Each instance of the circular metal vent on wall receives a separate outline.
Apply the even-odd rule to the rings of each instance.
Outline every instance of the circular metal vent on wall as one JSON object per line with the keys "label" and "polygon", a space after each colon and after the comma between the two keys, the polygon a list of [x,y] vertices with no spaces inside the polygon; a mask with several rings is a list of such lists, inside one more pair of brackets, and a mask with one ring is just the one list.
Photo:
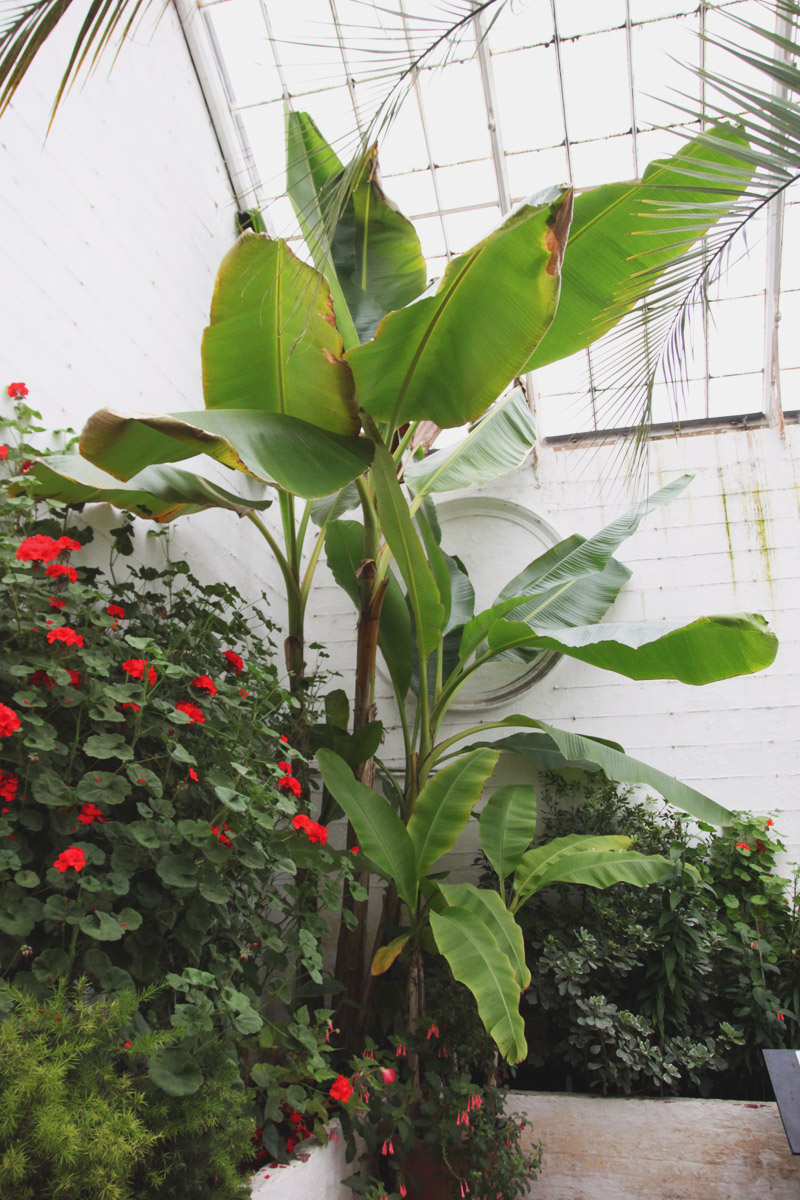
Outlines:
{"label": "circular metal vent on wall", "polygon": [[[532,561],[562,539],[556,530],[544,520],[519,504],[499,498],[477,496],[444,501],[436,505],[442,532],[442,547],[448,554],[457,556],[464,563],[476,593],[475,613],[490,607],[504,586]],[[504,704],[530,688],[551,670],[561,656],[552,651],[543,651],[530,664],[501,659],[480,669],[462,689],[451,707],[451,711],[471,712]]]}

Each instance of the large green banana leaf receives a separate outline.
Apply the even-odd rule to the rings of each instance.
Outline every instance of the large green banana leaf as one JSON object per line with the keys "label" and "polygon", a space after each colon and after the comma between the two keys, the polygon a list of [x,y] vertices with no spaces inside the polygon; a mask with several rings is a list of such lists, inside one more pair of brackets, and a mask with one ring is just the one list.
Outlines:
{"label": "large green banana leaf", "polygon": [[602,889],[621,882],[640,887],[662,882],[674,873],[676,865],[660,855],[646,855],[633,851],[611,851],[586,852],[564,855],[536,880],[535,892],[553,883],[570,883]]}
{"label": "large green banana leaf", "polygon": [[152,414],[124,415],[108,408],[94,413],[82,431],[79,449],[85,458],[120,479],[130,478],[145,466],[182,460],[203,453],[224,464],[307,499],[330,494],[365,472],[373,458],[370,439],[340,436],[288,415],[248,410],[202,411],[168,415]]}
{"label": "large green banana leaf", "polygon": [[342,358],[343,344],[335,325],[329,287],[323,276],[295,256],[285,242],[249,232],[242,234],[220,265],[212,298],[210,323],[204,333],[202,345],[203,383],[207,409],[249,409],[292,416],[323,430],[343,436],[356,436],[360,429],[350,370]]}
{"label": "large green banana leaf", "polygon": [[521,1061],[527,1054],[523,1022],[519,1012],[520,989],[509,958],[497,944],[493,934],[474,912],[457,907],[430,913],[431,928],[438,948],[449,964],[455,978],[469,988],[477,1002],[479,1014],[489,1035],[494,1039],[502,1055],[511,1063]]}
{"label": "large green banana leaf", "polygon": [[377,155],[374,149],[366,159],[335,227],[331,251],[336,271],[359,337],[362,343],[373,337],[379,321],[390,311],[403,308],[423,292],[427,284],[427,269],[416,230],[384,193],[379,181]]}
{"label": "large green banana leaf", "polygon": [[558,300],[560,263],[569,229],[572,193],[553,188],[519,207],[486,239],[449,263],[437,292],[383,318],[373,341],[346,353],[354,374],[359,405],[394,428],[412,419],[430,419],[441,427],[459,426],[480,417],[517,375],[551,324]]}
{"label": "large green banana leaf", "polygon": [[437,773],[420,790],[407,826],[408,835],[414,845],[417,875],[420,880],[426,875],[436,861],[453,848],[458,837],[467,824],[473,808],[480,798],[485,783],[498,761],[499,753],[486,749],[477,749],[464,754]]}
{"label": "large green banana leaf", "polygon": [[351,770],[338,755],[327,749],[320,749],[317,754],[317,760],[325,785],[347,816],[355,831],[364,852],[382,873],[395,884],[398,894],[412,912],[416,907],[417,875],[414,845],[403,823],[390,806],[375,793],[355,780]]}
{"label": "large green banana leaf", "polygon": [[725,152],[724,143],[744,143],[736,129],[719,126],[714,131],[721,145],[710,147],[701,134],[670,159],[653,161],[646,169],[641,181],[607,184],[576,196],[568,249],[562,269],[562,287],[558,310],[549,330],[524,367],[524,371],[532,371],[589,346],[617,323],[652,286],[662,268],[677,258],[727,212],[730,204],[744,192],[749,180],[743,177],[741,159]]}
{"label": "large green banana leaf", "polygon": [[[490,630],[506,618],[513,617],[517,624],[524,621],[529,629],[543,623],[547,625],[569,626],[595,623],[605,614],[632,573],[629,569],[612,557],[603,569],[574,576],[541,591],[509,597],[474,617],[464,628],[459,651],[460,662],[465,663],[477,649],[484,649],[483,643]],[[505,658],[513,655],[510,647],[500,651]],[[533,652],[527,656],[514,652],[513,656],[528,659],[534,656]]]}
{"label": "large green banana leaf", "polygon": [[498,654],[510,649],[533,651],[552,650],[633,679],[675,679],[687,684],[700,685],[762,670],[772,664],[777,651],[777,639],[759,613],[701,617],[688,624],[666,621],[615,623],[551,629],[545,624],[538,633],[523,622],[498,621],[488,629],[489,649]]}
{"label": "large green banana leaf", "polygon": [[595,764],[611,779],[622,783],[641,784],[653,789],[667,801],[697,819],[721,826],[730,824],[731,815],[729,811],[697,790],[667,774],[627,755],[600,740],[557,729],[545,723],[525,718],[517,718],[517,725],[538,728],[550,736],[565,759],[574,762],[586,761]]}
{"label": "large green banana leaf", "polygon": [[515,907],[545,885],[540,881],[549,877],[564,859],[572,859],[584,853],[611,852],[619,853],[628,850],[632,843],[629,837],[622,835],[590,835],[570,834],[553,840],[543,845],[527,851],[521,858],[514,875]]}
{"label": "large green banana leaf", "polygon": [[655,509],[669,503],[682,493],[692,480],[693,476],[684,474],[653,493],[590,538],[578,540],[567,556],[559,552],[559,547],[554,547],[531,563],[505,585],[498,597],[498,601],[539,591],[589,571],[601,571],[619,546],[637,530],[642,520]]}
{"label": "large green banana leaf", "polygon": [[[399,701],[407,694],[411,679],[411,619],[405,597],[395,577],[390,573],[382,608],[379,629],[379,645]],[[327,526],[325,537],[325,548],[327,562],[336,582],[350,598],[357,610],[361,607],[357,573],[364,556],[364,527],[356,521],[334,520]]]}
{"label": "large green banana leaf", "polygon": [[152,466],[138,473],[126,482],[121,482],[78,455],[52,455],[33,462],[26,476],[26,481],[8,488],[13,496],[24,490],[41,500],[56,499],[69,504],[88,503],[107,503],[160,523],[167,523],[181,516],[211,508],[227,509],[243,516],[250,510],[262,511],[273,502],[268,499],[250,499],[230,493],[203,477],[177,468]]}
{"label": "large green banana leaf", "polygon": [[498,877],[501,887],[508,875],[515,871],[522,857],[534,838],[537,819],[537,806],[535,793],[532,787],[523,785],[509,785],[497,789],[484,806],[480,819],[479,832],[481,846]]}
{"label": "large green banana leaf", "polygon": [[414,617],[417,640],[423,655],[427,656],[437,648],[445,623],[444,608],[441,602],[438,588],[410,514],[407,502],[397,479],[393,459],[382,445],[376,445],[371,478],[382,532],[407,588],[408,600]]}
{"label": "large green banana leaf", "polygon": [[339,197],[336,185],[343,172],[342,162],[324,139],[308,114],[286,109],[287,193],[297,214],[302,232],[316,268],[328,280],[337,326],[347,349],[359,345],[359,338],[341,288],[330,252],[331,235],[338,215]]}
{"label": "large green banana leaf", "polygon": [[493,480],[520,466],[535,445],[536,435],[532,414],[521,388],[517,387],[491,407],[473,427],[466,438],[455,447],[436,450],[420,461],[411,463],[405,470],[405,481],[416,496],[476,486]]}
{"label": "large green banana leaf", "polygon": [[457,907],[473,913],[482,921],[492,934],[498,947],[505,953],[511,964],[517,984],[523,990],[529,987],[531,976],[525,961],[525,950],[522,932],[498,892],[479,888],[469,883],[453,884],[441,883],[438,889],[449,907]]}

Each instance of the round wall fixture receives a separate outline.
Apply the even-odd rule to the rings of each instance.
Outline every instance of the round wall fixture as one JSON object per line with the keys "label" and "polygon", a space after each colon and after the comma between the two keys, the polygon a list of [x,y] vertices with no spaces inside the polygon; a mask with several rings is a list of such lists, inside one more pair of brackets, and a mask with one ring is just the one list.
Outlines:
{"label": "round wall fixture", "polygon": [[[475,613],[491,607],[503,587],[531,562],[562,539],[556,530],[540,517],[516,503],[495,497],[475,496],[444,501],[436,505],[442,532],[442,549],[463,561],[475,590]],[[552,670],[560,655],[552,651],[542,651],[530,664],[501,658],[477,671],[459,693],[451,707],[451,711],[473,711],[504,704],[530,688]]]}

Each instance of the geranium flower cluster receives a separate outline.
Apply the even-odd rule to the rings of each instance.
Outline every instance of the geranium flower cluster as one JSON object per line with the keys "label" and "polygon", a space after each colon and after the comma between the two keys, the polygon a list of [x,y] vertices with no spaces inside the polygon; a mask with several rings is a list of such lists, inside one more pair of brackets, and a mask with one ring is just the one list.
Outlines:
{"label": "geranium flower cluster", "polygon": [[20,719],[14,710],[3,704],[0,704],[0,737],[6,737],[11,736],[14,732],[20,728]]}
{"label": "geranium flower cluster", "polygon": [[302,786],[299,780],[292,776],[292,767],[290,763],[286,761],[279,761],[277,765],[283,774],[283,778],[280,779],[277,784],[278,789],[286,793],[299,797],[302,791]]}
{"label": "geranium flower cluster", "polygon": [[76,847],[71,846],[57,857],[53,864],[56,870],[63,874],[70,868],[74,868],[76,872],[82,870],[86,862],[84,851]]}
{"label": "geranium flower cluster", "polygon": [[212,834],[217,837],[220,844],[229,847],[232,845],[232,839],[230,835],[234,832],[227,824],[223,823],[221,827],[217,826],[210,826]]}
{"label": "geranium flower cluster", "polygon": [[158,677],[154,667],[148,664],[148,660],[140,659],[129,659],[122,663],[122,668],[132,679],[141,680],[146,676],[151,686],[155,684]]}
{"label": "geranium flower cluster", "polygon": [[[55,540],[48,536],[36,534],[24,539],[16,551],[16,558],[22,561],[39,562],[50,562],[61,553],[80,549],[80,543],[75,540],[65,536]],[[73,568],[64,566],[59,570],[60,564],[56,564],[55,568],[46,570],[46,574],[55,576],[73,571],[72,582],[78,577]]]}
{"label": "geranium flower cluster", "polygon": [[301,830],[305,832],[308,838],[309,842],[325,845],[327,841],[327,830],[325,826],[313,821],[306,814],[297,814],[292,820],[292,825],[297,832]]}

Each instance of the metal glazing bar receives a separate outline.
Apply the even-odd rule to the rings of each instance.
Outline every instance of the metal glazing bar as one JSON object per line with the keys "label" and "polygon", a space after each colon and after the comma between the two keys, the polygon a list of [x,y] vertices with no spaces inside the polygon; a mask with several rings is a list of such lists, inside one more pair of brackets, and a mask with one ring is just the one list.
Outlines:
{"label": "metal glazing bar", "polygon": [[[771,200],[767,209],[767,272],[766,276],[762,398],[762,408],[769,425],[784,432],[784,421],[781,392],[779,354],[780,295],[785,199],[785,192],[781,191],[779,195]],[[787,40],[791,39],[793,22],[787,18],[779,5],[776,11],[776,33]],[[775,46],[775,61],[790,62],[793,56],[781,46]],[[789,92],[785,85],[775,81],[772,91],[776,98],[787,99]]]}
{"label": "metal glazing bar", "polygon": [[638,179],[640,175],[640,171],[638,147],[638,137],[635,94],[633,55],[632,24],[630,0],[626,0],[626,19],[625,23],[629,94],[631,118],[632,145],[634,177]]}
{"label": "metal glazing bar", "polygon": [[550,0],[551,11],[553,26],[553,43],[556,60],[560,102],[564,132],[564,145],[567,159],[568,181],[571,185],[573,181],[570,140],[568,131],[562,61],[560,49],[560,36],[558,30],[556,7],[556,0]]}
{"label": "metal glazing bar", "polygon": [[[336,5],[336,0],[328,0],[334,24],[338,44],[342,60],[346,82],[348,89],[359,136],[359,142],[363,144],[364,132],[356,100],[354,84],[355,80],[351,72],[349,60]],[[362,150],[367,148],[362,145]]]}
{"label": "metal glazing bar", "polygon": [[[433,156],[425,107],[419,83],[419,70],[415,67],[412,73],[414,91],[417,102],[422,127],[425,146],[444,243],[446,258],[450,261],[453,253],[448,240],[447,231],[442,211],[442,204],[439,190],[436,165]],[[407,14],[403,0],[398,0],[398,10],[401,16],[407,45],[409,53],[413,58],[413,50],[408,25]]]}
{"label": "metal glazing bar", "polygon": [[237,206],[242,210],[254,207],[262,208],[262,188],[251,146],[241,119],[233,110],[234,96],[231,82],[210,14],[196,8],[191,0],[174,0],[185,42],[205,101]]}
{"label": "metal glazing bar", "polygon": [[512,207],[511,194],[502,136],[498,121],[496,91],[491,56],[487,40],[487,33],[482,16],[479,12],[474,19],[478,61],[483,88],[484,100],[501,212],[505,216]]}
{"label": "metal glazing bar", "polygon": [[[705,251],[708,239],[704,237],[703,271],[701,293],[703,335],[702,340],[704,399],[704,417],[708,419],[710,410],[710,375],[709,342],[711,334],[711,319],[706,270],[707,258]],[[702,73],[706,68],[706,37],[707,15],[706,3],[702,3],[699,9],[699,65]],[[700,74],[700,97],[702,118],[702,129],[706,127],[706,111],[707,89],[704,74]]]}
{"label": "metal glazing bar", "polygon": [[276,68],[281,85],[284,101],[292,108],[292,99],[284,72],[283,65],[278,52],[277,42],[274,36],[266,0],[259,0],[259,7],[266,30]]}

